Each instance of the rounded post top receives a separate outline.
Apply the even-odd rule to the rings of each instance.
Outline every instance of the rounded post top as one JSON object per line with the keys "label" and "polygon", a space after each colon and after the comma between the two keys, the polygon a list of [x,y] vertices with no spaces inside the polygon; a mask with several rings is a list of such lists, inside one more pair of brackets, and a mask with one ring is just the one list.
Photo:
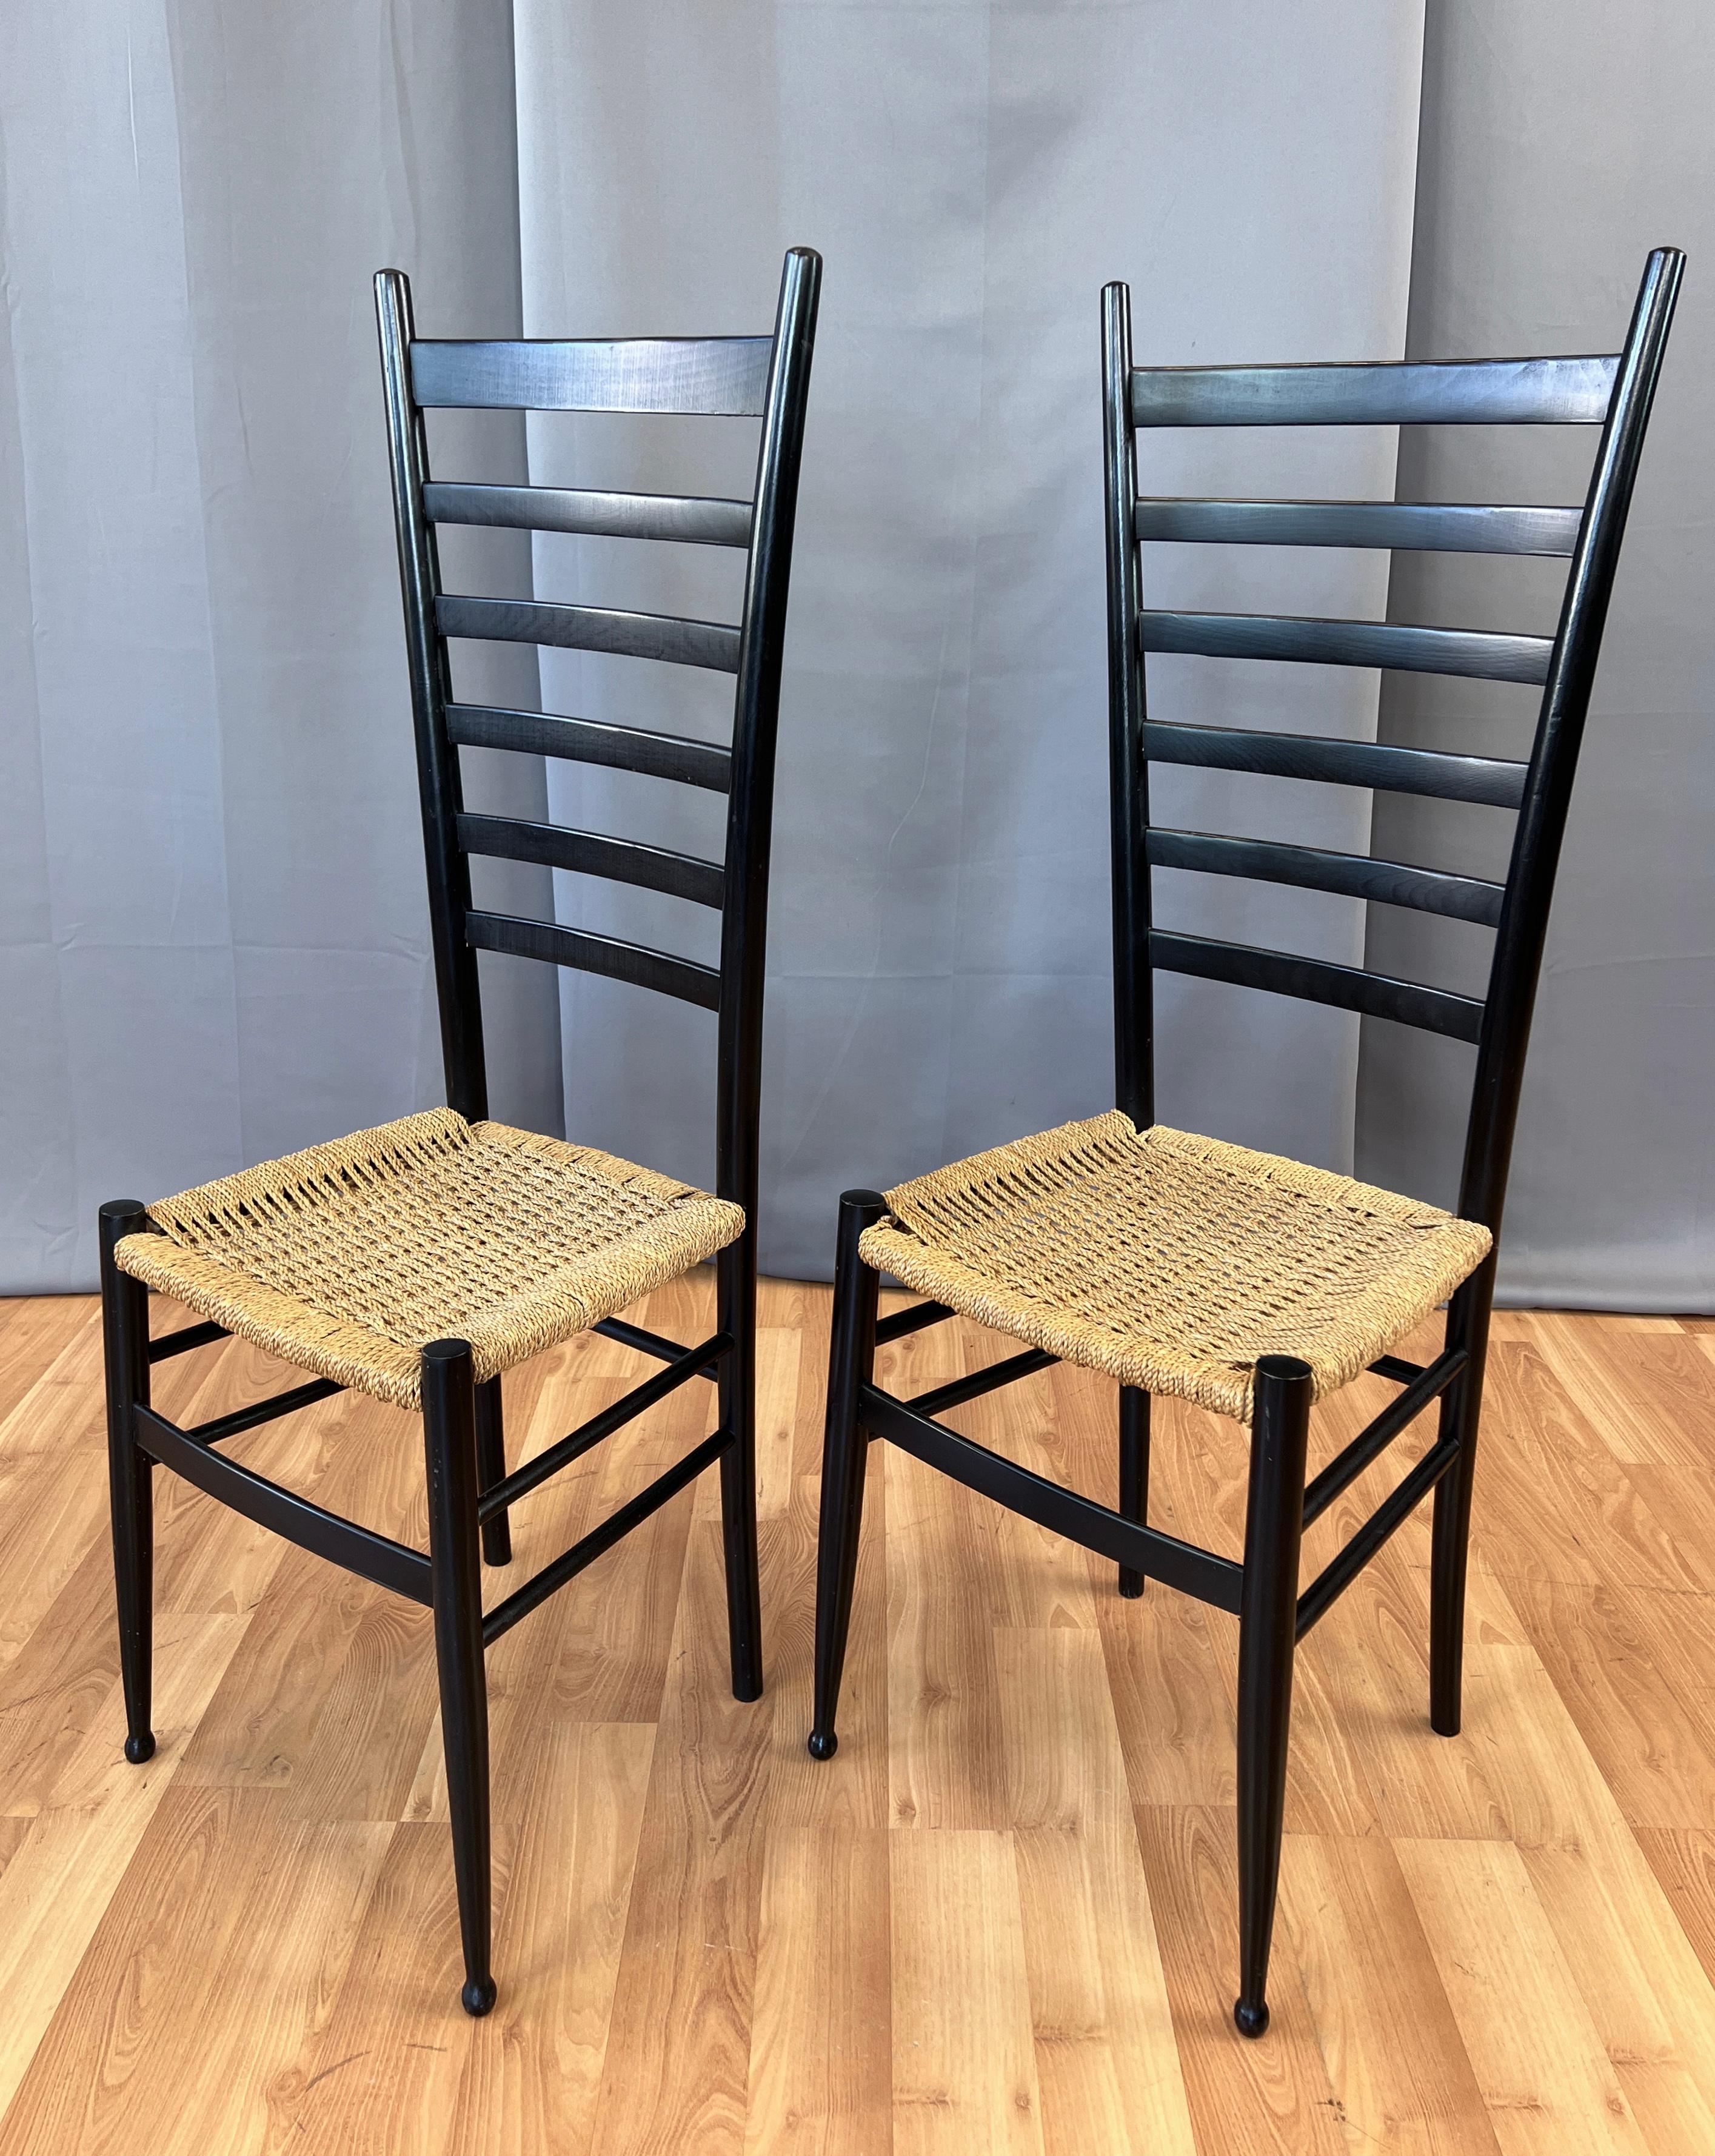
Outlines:
{"label": "rounded post top", "polygon": [[472,1352],[470,1343],[462,1338],[448,1337],[430,1342],[424,1346],[421,1352],[424,1360],[445,1363],[470,1358]]}
{"label": "rounded post top", "polygon": [[1309,1364],[1299,1358],[1284,1354],[1269,1354],[1259,1358],[1255,1366],[1255,1378],[1286,1383],[1313,1383],[1313,1373]]}

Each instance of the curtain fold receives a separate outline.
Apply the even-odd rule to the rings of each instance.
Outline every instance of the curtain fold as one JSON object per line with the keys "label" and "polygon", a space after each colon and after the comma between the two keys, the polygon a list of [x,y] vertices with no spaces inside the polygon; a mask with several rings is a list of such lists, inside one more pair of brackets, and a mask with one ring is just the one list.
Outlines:
{"label": "curtain fold", "polygon": [[[75,0],[8,9],[0,18],[0,228],[8,305],[0,325],[0,694],[4,702],[4,891],[0,901],[1,1291],[59,1291],[93,1284],[95,1207],[112,1195],[152,1196],[414,1108],[439,1094],[418,815],[368,280],[383,262],[416,271],[425,317],[455,334],[518,321],[513,80],[508,18],[485,0],[425,0],[380,12],[314,0],[283,10],[203,0]],[[500,981],[493,1009],[497,1111],[557,1125],[560,1098],[551,982]],[[542,800],[540,767],[501,780],[516,806]],[[534,674],[514,665],[493,678],[534,700]],[[516,427],[490,449],[522,466]]]}
{"label": "curtain fold", "polygon": [[[534,335],[755,329],[769,321],[781,249],[802,242],[826,255],[783,701],[764,1091],[763,1265],[788,1276],[827,1276],[835,1197],[1112,1104],[1098,291],[1109,277],[1132,281],[1141,359],[1400,356],[1405,331],[1421,8],[1309,5],[1278,21],[1241,2],[1112,8],[747,3],[716,23],[694,0],[516,0],[525,317]],[[1343,1014],[1163,978],[1160,1023],[1163,1116],[1349,1168],[1358,1031]],[[712,1024],[614,984],[568,978],[562,992],[567,1129],[692,1177],[711,1173]],[[1392,491],[1394,435],[1148,443],[1146,485],[1364,493]],[[646,483],[748,488],[748,466],[703,423],[533,421],[531,477],[612,485],[643,459]],[[1373,736],[1374,676],[1165,662],[1155,676],[1163,716],[1216,712]],[[1266,604],[1379,613],[1386,575],[1374,560],[1299,555],[1224,574],[1190,549],[1156,550],[1153,603]],[[717,685],[632,663],[545,654],[543,693],[551,708],[716,732],[728,723]],[[538,594],[705,612],[721,600],[720,564],[668,562],[609,542],[542,542]],[[1196,879],[1169,901],[1173,920],[1356,960],[1363,923],[1338,901]],[[1173,773],[1163,783],[1176,817],[1236,815],[1265,832],[1292,822],[1323,844],[1364,844],[1368,808],[1334,790]],[[719,845],[718,819],[645,781],[569,772],[549,778],[567,814],[695,850]],[[708,929],[675,901],[562,882],[562,917],[706,957]]]}
{"label": "curtain fold", "polygon": [[[1430,0],[1409,344],[1412,357],[1614,350],[1623,335],[1648,249],[1671,241],[1690,258],[1609,619],[1556,895],[1526,1075],[1500,1265],[1499,1294],[1510,1301],[1649,1311],[1715,1307],[1715,1160],[1708,1075],[1715,1064],[1715,949],[1708,865],[1715,857],[1710,713],[1714,704],[1715,436],[1704,388],[1715,344],[1715,157],[1707,120],[1715,85],[1707,8],[1687,0],[1617,13],[1591,0],[1492,8],[1482,0]],[[1359,1076],[1358,1173],[1445,1204],[1456,1197],[1470,1052],[1366,1021]],[[1577,501],[1589,481],[1592,429],[1412,429],[1401,446],[1399,498]],[[1564,564],[1401,554],[1394,561],[1389,611],[1395,619],[1553,633]],[[1528,753],[1536,692],[1394,675],[1383,690],[1382,737],[1399,743],[1518,757]],[[1502,812],[1378,796],[1377,852],[1488,876],[1504,875],[1512,819]],[[1464,925],[1379,906],[1371,912],[1368,963],[1481,993],[1490,937]]]}

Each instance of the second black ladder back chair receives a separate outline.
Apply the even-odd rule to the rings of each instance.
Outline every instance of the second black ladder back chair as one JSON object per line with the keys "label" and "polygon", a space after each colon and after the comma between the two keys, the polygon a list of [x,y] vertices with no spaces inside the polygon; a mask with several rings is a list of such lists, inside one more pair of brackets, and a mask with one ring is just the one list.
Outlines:
{"label": "second black ladder back chair", "polygon": [[[124,1199],[100,1209],[110,1485],[128,1758],[151,1757],[151,1471],[158,1462],[266,1527],[433,1610],[468,2012],[486,2014],[496,1996],[491,1964],[486,1648],[713,1464],[720,1469],[733,1692],[753,1700],[763,1688],[754,1478],[756,1236],[764,951],[778,709],[796,500],[821,267],[814,252],[787,254],[773,336],[674,340],[439,341],[416,336],[407,278],[388,270],[376,281],[448,1106],[239,1173],[147,1207]],[[707,1194],[602,1152],[489,1122],[476,952],[485,948],[587,970],[688,1001],[716,1014],[716,1191]],[[760,418],[753,501],[434,480],[423,413],[435,408],[620,412]],[[702,542],[746,552],[742,618],[734,625],[581,606],[461,596],[443,590],[434,526],[460,524]],[[225,1440],[350,1386],[423,1414],[429,1502],[427,1555],[326,1512],[223,1455]],[[731,749],[639,728],[455,701],[447,639],[496,639],[633,655],[721,670],[737,677]],[[465,813],[457,752],[464,745],[573,759],[724,793],[728,803],[723,864],[547,824]],[[675,1465],[485,1614],[480,1566],[510,1563],[509,1508],[673,1390],[701,1378],[716,1383],[716,1429]],[[469,857],[504,856],[640,885],[721,911],[717,968],[550,922],[494,914],[473,905]],[[504,1453],[501,1373],[545,1348],[593,1328],[666,1367],[509,1475]],[[195,1428],[178,1428],[150,1405],[152,1363],[237,1333],[316,1374],[312,1381]],[[667,1340],[617,1315],[639,1297],[712,1257],[716,1269],[716,1330],[695,1345]],[[151,1289],[188,1304],[202,1322],[151,1339]]]}
{"label": "second black ladder back chair", "polygon": [[[1117,1110],[999,1148],[886,1192],[850,1191],[841,1199],[819,1538],[814,1755],[830,1758],[852,1598],[868,1438],[881,1437],[1000,1504],[1117,1563],[1122,1594],[1141,1594],[1147,1575],[1240,1617],[1237,1748],[1240,2031],[1261,2035],[1281,1849],[1295,1645],[1432,1490],[1430,1723],[1445,1735],[1459,1730],[1466,1547],[1495,1259],[1529,1026],[1562,835],[1622,534],[1684,259],[1667,249],[1650,256],[1623,350],[1607,357],[1451,362],[1134,369],[1127,287],[1103,292]],[[1476,1050],[1456,1215],[1313,1168],[1157,1125],[1153,1116],[1152,988],[1156,968],[1299,997],[1450,1035]],[[1134,443],[1137,428],[1574,423],[1602,429],[1585,500],[1577,507],[1138,498]],[[1144,609],[1138,546],[1155,540],[1507,552],[1569,557],[1553,639],[1389,624]],[[1144,656],[1151,651],[1443,672],[1542,686],[1529,762],[1316,737],[1155,721],[1145,711]],[[1327,850],[1153,826],[1147,785],[1151,761],[1418,793],[1517,810],[1509,869],[1502,884]],[[1496,931],[1487,993],[1481,1000],[1357,968],[1153,927],[1150,875],[1158,867],[1240,875],[1451,915]],[[1117,1509],[1064,1489],[946,1427],[939,1414],[1065,1358],[1119,1379]],[[1243,1561],[1188,1544],[1147,1524],[1151,1392],[1177,1394],[1250,1425]],[[1016,1336],[1028,1351],[906,1400],[875,1384],[875,1347],[958,1313]],[[1299,1588],[1300,1534],[1434,1402],[1439,1431],[1420,1460],[1316,1578]],[[1369,1369],[1400,1389],[1364,1430],[1307,1481],[1311,1404]],[[1445,1348],[1425,1368],[1389,1351],[1445,1300]],[[877,1321],[880,1272],[932,1299]]]}

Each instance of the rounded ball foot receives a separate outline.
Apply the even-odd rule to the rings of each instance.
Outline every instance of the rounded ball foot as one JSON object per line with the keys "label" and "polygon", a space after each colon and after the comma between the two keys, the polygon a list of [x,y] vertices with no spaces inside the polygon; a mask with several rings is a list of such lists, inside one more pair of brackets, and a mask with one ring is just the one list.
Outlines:
{"label": "rounded ball foot", "polygon": [[1241,1999],[1235,2003],[1233,2018],[1240,2032],[1248,2038],[1255,2039],[1261,2036],[1268,2028],[1270,2018],[1269,2009],[1265,2002],[1253,2005]]}
{"label": "rounded ball foot", "polygon": [[152,1732],[146,1732],[140,1736],[128,1736],[124,1743],[125,1756],[131,1764],[143,1764],[152,1757],[156,1749],[156,1740]]}
{"label": "rounded ball foot", "polygon": [[491,1975],[480,1980],[470,1979],[465,1984],[460,1994],[462,2005],[466,2013],[474,2018],[481,2018],[489,2013],[496,2003],[498,1989]]}
{"label": "rounded ball foot", "polygon": [[816,1730],[812,1732],[808,1740],[807,1748],[812,1758],[824,1761],[834,1756],[838,1748],[837,1735],[832,1731],[825,1732]]}

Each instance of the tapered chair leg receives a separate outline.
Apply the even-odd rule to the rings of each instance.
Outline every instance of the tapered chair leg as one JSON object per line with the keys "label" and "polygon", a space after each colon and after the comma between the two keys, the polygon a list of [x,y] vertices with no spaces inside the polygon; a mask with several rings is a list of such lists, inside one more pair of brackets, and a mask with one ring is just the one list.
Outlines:
{"label": "tapered chair leg", "polygon": [[151,1727],[152,1579],[152,1460],[136,1446],[134,1407],[149,1404],[148,1290],[116,1266],[113,1250],[120,1239],[148,1229],[146,1212],[136,1200],[104,1203],[99,1214],[100,1274],[102,1301],[111,1521],[122,1686],[128,1725],[124,1754],[135,1765],[146,1762],[156,1750]]}
{"label": "tapered chair leg", "polygon": [[[475,1391],[475,1429],[479,1488],[483,1494],[505,1478],[506,1473],[501,1380],[499,1376],[476,1385]],[[508,1515],[504,1510],[481,1525],[481,1545],[484,1561],[492,1567],[509,1564],[512,1554]]]}
{"label": "tapered chair leg", "polygon": [[496,1988],[490,1968],[491,1899],[488,1723],[482,1623],[476,1425],[476,1391],[469,1345],[450,1338],[430,1343],[422,1352],[422,1394],[428,1479],[431,1584],[454,1866],[465,1976],[461,2003],[473,2017],[485,2015],[495,2003]]}
{"label": "tapered chair leg", "polygon": [[716,1257],[718,1324],[734,1342],[719,1365],[718,1387],[721,1426],[733,1440],[720,1462],[723,1543],[727,1599],[732,1687],[735,1698],[747,1702],[760,1697],[763,1686],[756,1497],[756,1339],[757,1291],[754,1235],[750,1229]]}
{"label": "tapered chair leg", "polygon": [[1237,1748],[1237,1810],[1241,1984],[1234,2017],[1242,2034],[1259,2037],[1269,2024],[1266,1991],[1281,1857],[1294,1661],[1298,1574],[1307,1433],[1314,1381],[1309,1367],[1295,1358],[1270,1355],[1256,1365],[1240,1615]]}
{"label": "tapered chair leg", "polygon": [[1430,1722],[1437,1734],[1456,1736],[1461,1726],[1464,1618],[1472,1491],[1492,1291],[1493,1255],[1456,1294],[1449,1314],[1448,1345],[1466,1347],[1470,1360],[1442,1401],[1440,1430],[1441,1439],[1456,1435],[1461,1445],[1458,1456],[1435,1488],[1433,1511],[1430,1589]]}
{"label": "tapered chair leg", "polygon": [[829,1759],[837,1749],[835,1719],[846,1646],[857,1560],[867,1453],[867,1435],[859,1421],[859,1392],[872,1377],[879,1276],[859,1256],[858,1238],[886,1209],[879,1193],[859,1189],[845,1193],[840,1201],[819,1514],[814,1722],[808,1748],[817,1759]]}
{"label": "tapered chair leg", "polygon": [[[1146,1389],[1122,1385],[1120,1389],[1119,1427],[1119,1511],[1126,1518],[1140,1525],[1147,1524],[1149,1469],[1151,1397]],[[1127,1599],[1138,1599],[1145,1592],[1146,1577],[1142,1573],[1122,1565],[1118,1569],[1118,1592]]]}

